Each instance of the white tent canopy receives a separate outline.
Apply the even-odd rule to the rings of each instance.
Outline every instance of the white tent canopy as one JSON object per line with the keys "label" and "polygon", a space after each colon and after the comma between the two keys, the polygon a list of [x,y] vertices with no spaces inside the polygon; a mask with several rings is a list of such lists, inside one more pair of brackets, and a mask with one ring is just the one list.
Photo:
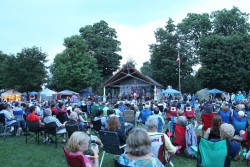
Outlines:
{"label": "white tent canopy", "polygon": [[44,91],[39,92],[38,96],[39,94],[39,98],[37,98],[41,100],[39,101],[43,100],[47,100],[56,99],[57,92],[55,92],[47,88],[43,90]]}
{"label": "white tent canopy", "polygon": [[66,95],[70,96],[74,94],[76,95],[80,94],[79,93],[69,90],[64,90],[57,93],[61,95]]}

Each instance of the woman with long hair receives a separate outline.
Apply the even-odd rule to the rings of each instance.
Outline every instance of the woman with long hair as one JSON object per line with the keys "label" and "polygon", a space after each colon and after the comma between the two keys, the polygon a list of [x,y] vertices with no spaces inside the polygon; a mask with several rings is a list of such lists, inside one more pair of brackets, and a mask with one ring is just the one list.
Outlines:
{"label": "woman with long hair", "polygon": [[219,139],[221,138],[220,133],[220,125],[222,124],[222,120],[220,115],[215,115],[217,116],[214,116],[212,120],[211,127],[207,129],[206,134],[205,132],[204,138],[209,139],[207,140],[215,139]]}

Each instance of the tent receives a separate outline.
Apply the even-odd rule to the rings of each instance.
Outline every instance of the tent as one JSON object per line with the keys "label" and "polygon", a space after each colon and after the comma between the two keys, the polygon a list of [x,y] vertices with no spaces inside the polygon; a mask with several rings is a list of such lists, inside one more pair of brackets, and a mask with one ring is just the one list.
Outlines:
{"label": "tent", "polygon": [[161,94],[180,94],[181,92],[177,90],[170,88],[168,89],[167,89],[161,92]]}
{"label": "tent", "polygon": [[72,96],[73,94],[78,95],[79,95],[79,93],[69,90],[64,90],[60,92],[57,93],[60,95]]}
{"label": "tent", "polygon": [[55,92],[47,88],[43,90],[44,91],[39,92],[38,96],[39,94],[39,98],[37,98],[41,100],[39,101],[44,100],[49,100],[56,99],[57,92]]}
{"label": "tent", "polygon": [[9,90],[1,94],[1,96],[2,100],[6,100],[7,102],[7,98],[9,101],[20,101],[21,99],[21,93],[18,92],[14,90]]}
{"label": "tent", "polygon": [[209,100],[209,95],[208,90],[210,89],[205,88],[203,89],[202,89],[197,92],[196,93],[197,96],[199,100],[205,100],[203,99],[208,100]]}
{"label": "tent", "polygon": [[217,89],[210,89],[212,90],[208,90],[207,93],[214,94],[220,94],[225,92]]}

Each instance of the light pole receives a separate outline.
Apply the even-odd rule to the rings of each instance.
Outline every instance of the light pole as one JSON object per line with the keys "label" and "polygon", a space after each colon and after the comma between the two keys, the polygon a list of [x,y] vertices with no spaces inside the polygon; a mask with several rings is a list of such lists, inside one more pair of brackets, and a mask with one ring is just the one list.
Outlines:
{"label": "light pole", "polygon": [[179,72],[178,76],[179,82],[179,90],[181,93],[181,88],[180,75],[180,52],[179,54],[180,47],[180,43],[177,43],[178,55],[178,65],[179,71],[177,72]]}

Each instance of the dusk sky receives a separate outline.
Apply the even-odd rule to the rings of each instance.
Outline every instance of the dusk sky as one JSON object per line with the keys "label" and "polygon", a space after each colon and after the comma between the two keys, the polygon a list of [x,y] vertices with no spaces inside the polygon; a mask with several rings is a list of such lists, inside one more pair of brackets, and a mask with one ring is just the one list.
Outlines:
{"label": "dusk sky", "polygon": [[116,30],[118,39],[121,43],[121,47],[122,51],[120,53],[123,57],[121,64],[124,64],[130,57],[138,63],[136,67],[140,68],[145,61],[149,60],[150,56],[149,49],[149,45],[155,43],[154,31],[161,27],[164,27],[168,18],[172,18],[176,24],[186,17],[188,13],[210,13],[214,11],[225,9],[230,9],[234,6],[238,7],[242,12],[250,13],[250,0],[88,0],[0,0],[0,18],[1,24],[0,39],[0,50],[7,54],[15,54],[21,51],[25,47],[30,47],[35,46],[39,47],[48,54],[49,63],[51,63],[56,54],[61,52],[64,48],[63,43],[64,38],[77,34],[79,35],[79,29],[87,25],[92,25],[103,19],[108,25]]}

